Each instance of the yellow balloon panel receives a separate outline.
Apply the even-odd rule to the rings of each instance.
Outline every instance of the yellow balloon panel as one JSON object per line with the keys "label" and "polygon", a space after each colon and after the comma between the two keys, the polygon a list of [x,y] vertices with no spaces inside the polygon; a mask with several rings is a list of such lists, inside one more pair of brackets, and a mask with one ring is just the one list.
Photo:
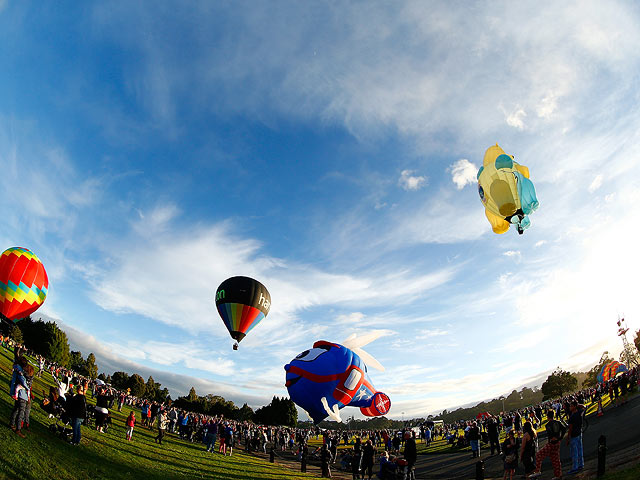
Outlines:
{"label": "yellow balloon panel", "polygon": [[[481,200],[485,208],[486,215],[495,233],[505,233],[509,228],[511,222],[517,224],[520,232],[530,224],[526,214],[534,210],[538,204],[533,186],[529,180],[529,172],[528,168],[515,162],[512,155],[507,155],[497,143],[486,150],[483,161],[483,165],[478,173],[478,189]],[[523,185],[527,194],[525,201],[524,212],[521,197]]]}

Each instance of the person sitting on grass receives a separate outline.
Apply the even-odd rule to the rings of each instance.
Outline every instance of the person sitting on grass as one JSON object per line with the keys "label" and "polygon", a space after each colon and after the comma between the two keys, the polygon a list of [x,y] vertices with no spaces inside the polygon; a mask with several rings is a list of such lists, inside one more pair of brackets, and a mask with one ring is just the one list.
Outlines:
{"label": "person sitting on grass", "polygon": [[131,442],[135,423],[135,415],[134,411],[131,411],[125,422],[127,427],[126,434],[126,439]]}
{"label": "person sitting on grass", "polygon": [[350,449],[346,449],[348,450],[343,450],[343,452],[340,459],[340,470],[346,471],[350,470],[350,467],[352,459],[352,450]]}
{"label": "person sitting on grass", "polygon": [[395,479],[396,475],[396,469],[395,458],[390,459],[388,451],[384,451],[380,458],[380,469],[378,475],[381,480],[390,480]]}

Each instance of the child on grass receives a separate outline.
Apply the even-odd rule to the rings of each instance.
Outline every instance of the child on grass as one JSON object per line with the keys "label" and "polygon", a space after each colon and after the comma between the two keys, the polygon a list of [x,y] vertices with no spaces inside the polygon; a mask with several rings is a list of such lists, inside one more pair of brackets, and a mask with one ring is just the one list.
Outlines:
{"label": "child on grass", "polygon": [[132,410],[126,420],[126,424],[127,428],[126,437],[128,441],[131,441],[132,439],[133,430],[135,425],[135,414]]}

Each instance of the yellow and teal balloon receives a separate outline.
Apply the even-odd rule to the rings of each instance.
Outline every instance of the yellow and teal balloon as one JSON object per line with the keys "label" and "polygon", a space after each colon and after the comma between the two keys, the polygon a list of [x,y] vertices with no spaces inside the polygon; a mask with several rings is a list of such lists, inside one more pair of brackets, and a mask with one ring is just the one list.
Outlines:
{"label": "yellow and teal balloon", "polygon": [[511,224],[515,226],[520,235],[530,226],[529,215],[537,209],[539,205],[534,186],[529,177],[529,171],[527,167],[517,163],[512,155],[507,155],[500,146],[497,144],[488,148],[484,157],[483,164],[480,168],[477,175],[479,196],[485,208],[485,214],[491,225],[494,232],[500,234],[507,232]]}
{"label": "yellow and teal balloon", "polygon": [[[269,312],[271,304],[271,297],[265,286],[257,280],[242,276],[236,276],[223,281],[216,291],[216,305],[220,316],[233,339],[240,342],[250,330],[254,328]],[[238,349],[236,343],[233,349]]]}

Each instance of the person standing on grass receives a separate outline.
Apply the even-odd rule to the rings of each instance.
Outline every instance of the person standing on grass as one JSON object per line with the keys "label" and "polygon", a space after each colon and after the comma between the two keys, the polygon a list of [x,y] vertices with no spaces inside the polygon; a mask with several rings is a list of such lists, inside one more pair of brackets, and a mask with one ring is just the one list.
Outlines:
{"label": "person standing on grass", "polygon": [[142,405],[141,410],[141,426],[146,426],[147,424],[147,416],[149,409],[149,405],[146,400],[145,400]]}
{"label": "person standing on grass", "polygon": [[468,437],[470,444],[472,452],[472,458],[480,457],[480,430],[476,422],[474,421],[469,429],[468,433]]}
{"label": "person standing on grass", "polygon": [[504,471],[503,480],[507,480],[507,478],[513,480],[518,462],[518,441],[515,437],[515,432],[512,428],[508,433],[507,437],[503,443],[502,447],[504,458]]}
{"label": "person standing on grass", "polygon": [[215,453],[215,445],[217,437],[218,431],[218,426],[213,418],[209,420],[207,427],[207,433],[205,438],[207,447],[207,452]]}
{"label": "person standing on grass", "polygon": [[362,449],[361,438],[358,436],[355,441],[351,463],[352,476],[353,480],[357,480],[360,479],[361,466],[362,456]]}
{"label": "person standing on grass", "polygon": [[411,431],[406,433],[405,436],[404,457],[407,462],[407,480],[415,480],[415,465],[417,461],[417,447],[415,439],[415,432]]}
{"label": "person standing on grass", "polygon": [[30,431],[29,424],[30,426],[30,413],[34,397],[32,388],[34,373],[34,369],[31,365],[27,365],[27,367],[25,370],[25,378],[28,385],[29,393],[28,400],[25,409],[24,417],[22,426],[23,430]]}
{"label": "person standing on grass", "polygon": [[326,443],[322,445],[321,454],[321,476],[324,478],[332,478],[330,467],[331,454],[328,447]]}
{"label": "person standing on grass", "polygon": [[42,373],[44,369],[45,365],[45,361],[43,356],[41,355],[40,354],[38,359],[39,361],[39,369],[37,375],[40,379],[42,377]]}
{"label": "person standing on grass", "polygon": [[220,422],[219,423],[218,427],[219,447],[219,453],[222,453],[226,455],[225,436],[225,427],[224,423]]}
{"label": "person standing on grass", "polygon": [[495,417],[491,417],[488,422],[487,427],[487,431],[489,439],[490,446],[491,452],[493,456],[495,451],[499,456],[500,452],[500,446],[499,437],[498,424]]}
{"label": "person standing on grass", "polygon": [[228,450],[229,454],[231,457],[234,444],[234,432],[233,428],[231,424],[228,424],[226,428],[225,429],[225,456],[226,454],[226,450]]}
{"label": "person standing on grass", "polygon": [[76,387],[77,393],[67,401],[67,412],[71,418],[71,422],[73,433],[71,443],[73,445],[79,445],[81,440],[81,423],[85,420],[87,412],[85,392],[85,386],[81,384]]}
{"label": "person standing on grass", "polygon": [[525,421],[523,428],[523,435],[522,444],[520,452],[520,456],[524,466],[526,477],[535,471],[535,459],[537,448],[537,435],[530,421]]}
{"label": "person standing on grass", "polygon": [[126,439],[131,442],[135,423],[135,414],[133,410],[132,410],[127,418],[125,422],[126,424],[127,429],[126,434]]}
{"label": "person standing on grass", "polygon": [[12,378],[10,384],[10,394],[15,401],[14,407],[11,413],[9,423],[10,428],[19,436],[23,438],[26,436],[21,431],[28,402],[30,397],[30,390],[26,378],[30,367],[33,373],[33,369],[25,357],[19,357],[13,367]]}
{"label": "person standing on grass", "polygon": [[552,463],[554,473],[554,477],[558,479],[562,478],[562,469],[559,452],[560,447],[560,443],[565,431],[565,427],[563,423],[555,419],[555,412],[552,408],[547,411],[547,417],[548,421],[546,427],[548,442],[536,455],[536,467],[535,472],[530,475],[529,478],[538,478],[541,474],[541,466],[544,458],[549,457]]}
{"label": "person standing on grass", "polygon": [[[570,405],[570,410],[571,414],[568,423],[568,432],[566,444],[570,445],[572,461],[572,469],[567,473],[572,474],[580,472],[584,466],[582,436],[582,412],[579,408],[578,402],[574,400]],[[584,409],[584,405],[579,406]]]}
{"label": "person standing on grass", "polygon": [[363,478],[365,474],[366,474],[370,480],[373,475],[373,466],[375,462],[375,457],[377,452],[375,447],[370,437],[363,447],[362,466]]}
{"label": "person standing on grass", "polygon": [[159,412],[158,418],[158,434],[155,440],[157,443],[162,444],[162,440],[165,434],[168,423],[168,419],[166,411],[164,409]]}

